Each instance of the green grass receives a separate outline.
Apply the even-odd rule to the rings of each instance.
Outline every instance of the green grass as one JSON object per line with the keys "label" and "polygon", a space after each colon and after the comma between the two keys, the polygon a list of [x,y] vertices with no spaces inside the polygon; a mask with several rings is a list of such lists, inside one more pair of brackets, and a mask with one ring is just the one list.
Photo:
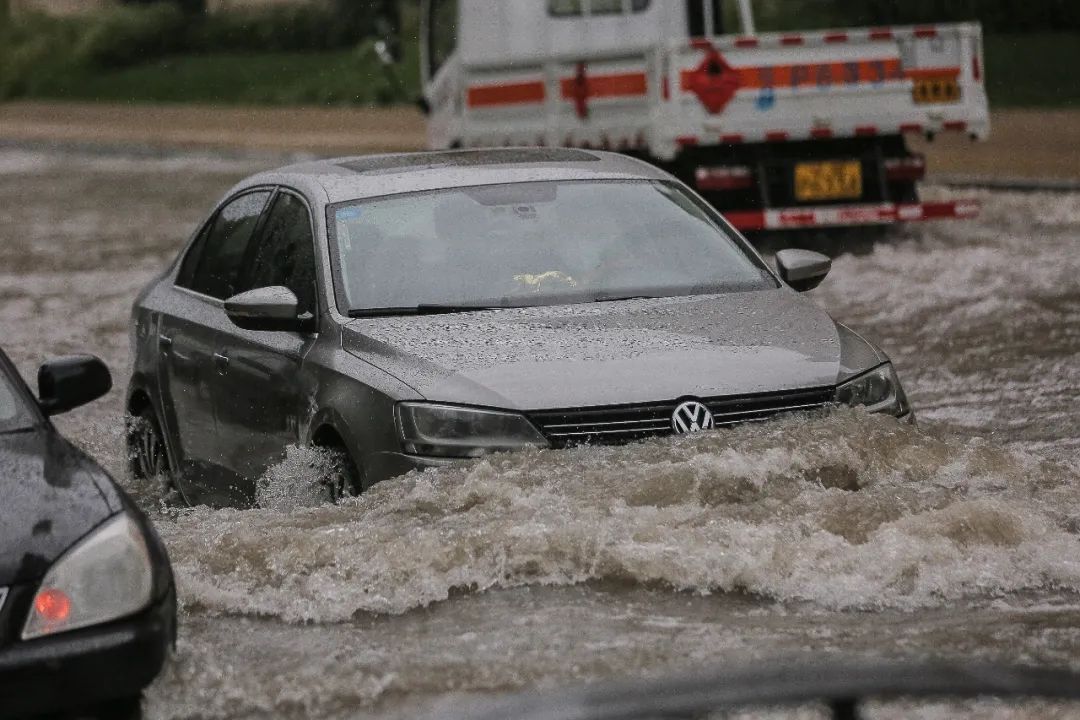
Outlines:
{"label": "green grass", "polygon": [[985,38],[986,80],[992,107],[1049,107],[1080,108],[1080,33],[1040,33],[1017,35],[990,35]]}
{"label": "green grass", "polygon": [[207,16],[195,22],[171,5],[157,3],[146,6],[122,6],[76,18],[58,18],[29,12],[12,18],[0,13],[0,99],[27,98],[140,102],[183,102],[280,104],[389,104],[412,99],[417,93],[417,55],[414,41],[406,43],[405,61],[397,68],[383,68],[374,50],[375,40],[360,29],[336,21],[336,16],[313,15],[293,9]]}
{"label": "green grass", "polygon": [[389,72],[363,49],[314,53],[216,54],[166,57],[147,64],[109,71],[78,69],[57,73],[37,84],[28,95],[41,98],[104,101],[181,103],[299,105],[324,104],[388,104],[416,95],[416,63],[405,63]]}

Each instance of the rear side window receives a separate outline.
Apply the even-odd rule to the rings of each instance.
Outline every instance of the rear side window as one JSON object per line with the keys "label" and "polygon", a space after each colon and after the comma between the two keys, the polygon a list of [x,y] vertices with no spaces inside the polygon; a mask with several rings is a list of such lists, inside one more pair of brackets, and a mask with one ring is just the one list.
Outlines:
{"label": "rear side window", "polygon": [[178,284],[199,293],[219,299],[225,299],[237,293],[243,270],[243,262],[250,240],[269,197],[270,191],[260,191],[247,194],[233,200],[220,211],[213,222],[193,248],[182,269]]}
{"label": "rear side window", "polygon": [[314,242],[310,215],[305,204],[296,196],[283,192],[278,195],[250,255],[250,270],[244,284],[243,290],[274,286],[283,286],[291,289],[298,298],[300,312],[314,313],[316,306],[316,290]]}

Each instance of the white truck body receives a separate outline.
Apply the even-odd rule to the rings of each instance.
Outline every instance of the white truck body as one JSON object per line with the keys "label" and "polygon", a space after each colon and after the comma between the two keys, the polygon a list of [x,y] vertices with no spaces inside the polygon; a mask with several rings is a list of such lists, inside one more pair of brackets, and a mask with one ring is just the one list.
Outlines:
{"label": "white truck body", "polygon": [[[433,148],[534,145],[614,149],[648,158],[697,186],[735,225],[750,230],[890,222],[971,215],[978,210],[972,203],[921,204],[913,192],[922,171],[921,159],[908,153],[902,135],[960,132],[980,140],[990,132],[979,24],[959,24],[755,35],[747,1],[741,3],[743,32],[718,34],[718,0],[429,0],[425,7],[424,93],[430,111],[429,142]],[[784,193],[782,184],[799,186]]]}

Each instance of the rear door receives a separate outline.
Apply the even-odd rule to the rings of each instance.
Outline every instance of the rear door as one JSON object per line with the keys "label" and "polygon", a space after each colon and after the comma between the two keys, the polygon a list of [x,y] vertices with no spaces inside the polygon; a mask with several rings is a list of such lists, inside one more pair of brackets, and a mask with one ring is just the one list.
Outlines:
{"label": "rear door", "polygon": [[[253,501],[257,480],[269,466],[281,458],[287,445],[299,443],[299,424],[313,391],[303,375],[303,360],[317,335],[310,333],[244,330],[231,324],[220,337],[216,355],[226,358],[227,366],[214,376],[217,424],[228,489],[235,504]],[[298,193],[282,189],[275,197],[245,260],[241,291],[273,286],[286,286],[298,297],[300,314],[308,313],[317,318],[321,310],[317,301],[313,224],[308,205]]]}
{"label": "rear door", "polygon": [[173,449],[180,472],[180,480],[186,497],[193,503],[215,503],[221,500],[219,489],[224,477],[213,397],[216,376],[222,371],[222,358],[216,357],[221,333],[229,323],[224,313],[223,300],[234,293],[239,284],[242,264],[250,240],[271,194],[270,190],[258,190],[230,199],[206,226],[182,263],[169,309],[160,316],[158,343],[161,356],[158,368],[165,424],[176,443]]}

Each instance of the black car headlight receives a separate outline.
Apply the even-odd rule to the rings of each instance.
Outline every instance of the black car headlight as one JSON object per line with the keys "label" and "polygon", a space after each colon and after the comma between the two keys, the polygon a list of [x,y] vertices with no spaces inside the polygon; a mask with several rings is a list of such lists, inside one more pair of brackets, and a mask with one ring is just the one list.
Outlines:
{"label": "black car headlight", "polygon": [[49,569],[34,599],[22,633],[23,641],[104,623],[131,615],[149,606],[153,596],[153,567],[145,539],[137,523],[125,513],[106,522],[66,552]]}
{"label": "black car headlight", "polygon": [[549,447],[547,440],[524,416],[516,413],[423,403],[400,403],[397,407],[397,424],[405,451],[410,454],[453,458],[476,458],[493,452],[519,450],[530,447]]}
{"label": "black car headlight", "polygon": [[899,417],[905,415],[911,410],[903,389],[891,364],[886,363],[841,384],[837,389],[835,398],[837,403],[854,407],[864,407],[867,411],[875,413],[887,413]]}

